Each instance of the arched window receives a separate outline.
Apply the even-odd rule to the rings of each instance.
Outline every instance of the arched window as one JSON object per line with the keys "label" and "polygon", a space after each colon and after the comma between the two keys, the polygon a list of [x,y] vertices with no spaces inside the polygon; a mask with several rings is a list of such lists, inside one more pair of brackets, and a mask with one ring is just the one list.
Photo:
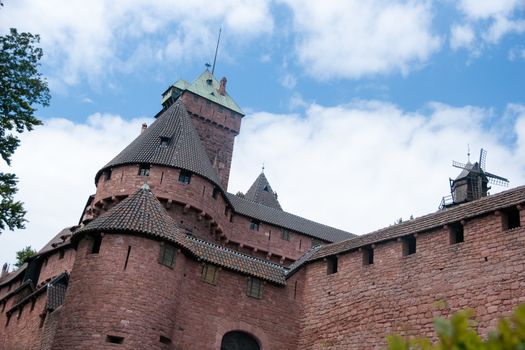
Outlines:
{"label": "arched window", "polygon": [[260,346],[255,338],[247,333],[240,331],[233,331],[226,333],[223,337],[221,344],[221,350],[260,350]]}

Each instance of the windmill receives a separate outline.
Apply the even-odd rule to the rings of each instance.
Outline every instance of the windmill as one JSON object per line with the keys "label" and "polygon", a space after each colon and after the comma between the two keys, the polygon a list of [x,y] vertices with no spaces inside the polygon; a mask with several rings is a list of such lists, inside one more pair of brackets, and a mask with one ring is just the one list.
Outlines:
{"label": "windmill", "polygon": [[441,209],[465,202],[476,200],[487,195],[490,189],[489,184],[503,186],[507,187],[509,182],[506,178],[490,173],[485,170],[486,158],[487,152],[482,148],[480,151],[479,161],[472,164],[470,161],[470,152],[468,163],[462,163],[453,160],[452,165],[457,168],[462,169],[461,173],[454,179],[450,179],[451,196],[443,198],[440,208]]}

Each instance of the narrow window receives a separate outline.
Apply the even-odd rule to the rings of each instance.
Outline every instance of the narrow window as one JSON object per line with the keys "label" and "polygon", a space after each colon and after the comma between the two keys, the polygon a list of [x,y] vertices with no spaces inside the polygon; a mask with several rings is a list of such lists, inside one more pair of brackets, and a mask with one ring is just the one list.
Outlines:
{"label": "narrow window", "polygon": [[193,174],[189,171],[182,169],[181,168],[178,181],[181,183],[185,184],[189,184],[191,180],[191,175]]}
{"label": "narrow window", "polygon": [[160,336],[159,341],[164,344],[171,344],[172,342],[173,341],[169,338],[165,336],[161,335]]}
{"label": "narrow window", "polygon": [[45,311],[44,313],[43,313],[39,316],[40,318],[39,328],[42,328],[44,325],[47,314]]}
{"label": "narrow window", "polygon": [[141,164],[139,168],[138,176],[149,176],[150,172],[150,165],[148,164]]}
{"label": "narrow window", "polygon": [[260,223],[258,220],[252,219],[250,223],[250,229],[255,231],[259,231]]}
{"label": "narrow window", "polygon": [[260,279],[251,277],[249,279],[248,277],[247,294],[250,297],[261,299],[262,297],[262,282]]}
{"label": "narrow window", "polygon": [[220,192],[218,188],[219,187],[215,187],[213,188],[212,197],[213,199],[217,199],[218,197],[219,192]]}
{"label": "narrow window", "polygon": [[299,244],[299,249],[302,249],[302,239],[300,239]]}
{"label": "narrow window", "polygon": [[64,258],[65,251],[63,250],[65,249],[60,249],[59,252],[59,260]]}
{"label": "narrow window", "polygon": [[416,237],[412,236],[408,236],[403,238],[403,256],[407,256],[416,253]]}
{"label": "narrow window", "polygon": [[290,240],[290,232],[288,230],[284,229],[282,229],[281,234],[281,239],[288,241]]}
{"label": "narrow window", "polygon": [[229,220],[229,222],[233,222],[234,218],[233,220],[233,214],[231,214]]}
{"label": "narrow window", "polygon": [[294,285],[294,289],[293,298],[295,301],[297,294],[297,283],[299,282],[295,281]]}
{"label": "narrow window", "polygon": [[367,248],[363,248],[363,265],[370,265],[374,263],[374,249],[371,247],[365,247]]}
{"label": "narrow window", "polygon": [[520,214],[519,210],[515,207],[509,207],[511,208],[507,208],[502,211],[502,224],[503,230],[507,230],[516,228],[521,226],[520,223]]}
{"label": "narrow window", "polygon": [[131,246],[128,246],[128,249],[126,257],[124,266],[124,270],[126,270],[128,265],[130,255],[131,251]]}
{"label": "narrow window", "polygon": [[161,264],[169,267],[173,267],[175,260],[175,252],[176,248],[173,246],[169,244],[161,244],[160,247],[159,263]]}
{"label": "narrow window", "polygon": [[30,310],[31,313],[34,309],[36,303],[36,299],[32,299]]}
{"label": "narrow window", "polygon": [[160,146],[163,147],[167,147],[169,144],[170,139],[169,137],[165,137],[161,136],[160,139]]}
{"label": "narrow window", "polygon": [[449,226],[449,241],[451,245],[463,242],[464,240],[464,229],[462,224],[458,222],[450,225]]}
{"label": "narrow window", "polygon": [[331,256],[327,258],[327,273],[328,275],[332,274],[337,273],[338,269],[338,258],[335,256]]}
{"label": "narrow window", "polygon": [[106,338],[106,342],[117,344],[123,344],[124,340],[124,337],[112,335],[107,335]]}
{"label": "narrow window", "polygon": [[209,264],[204,264],[202,267],[202,280],[207,283],[214,285],[218,284],[217,283],[218,277],[218,270],[219,270],[217,266]]}
{"label": "narrow window", "polygon": [[109,169],[107,170],[106,170],[104,174],[105,174],[105,178],[104,176],[105,181],[109,181],[111,179],[112,171],[113,170]]}
{"label": "narrow window", "polygon": [[93,238],[92,246],[91,249],[90,254],[98,254],[100,251],[101,244],[102,240],[102,236],[100,235],[95,235]]}

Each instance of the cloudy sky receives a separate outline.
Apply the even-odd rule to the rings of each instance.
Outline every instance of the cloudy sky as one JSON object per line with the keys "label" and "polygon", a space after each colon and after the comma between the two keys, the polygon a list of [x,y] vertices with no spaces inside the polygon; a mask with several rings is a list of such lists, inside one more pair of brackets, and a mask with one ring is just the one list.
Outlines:
{"label": "cloudy sky", "polygon": [[[217,78],[228,77],[228,92],[247,113],[236,141],[229,192],[246,191],[265,163],[265,171],[285,210],[362,235],[399,220],[436,211],[442,196],[449,194],[448,180],[460,171],[450,165],[452,160],[466,162],[468,146],[475,161],[482,146],[488,151],[486,170],[510,178],[510,188],[525,184],[525,2],[521,0],[362,1],[228,0],[215,1],[195,0],[91,0],[4,0],[0,13],[0,34],[6,33],[11,27],[40,34],[45,55],[40,68],[47,78],[52,94],[51,106],[36,112],[45,125],[21,136],[22,144],[13,158],[12,168],[0,163],[1,171],[12,171],[19,175],[19,195],[28,210],[28,229],[0,234],[0,262],[14,262],[14,252],[28,245],[38,249],[60,229],[77,223],[87,197],[95,191],[94,174],[138,134],[141,122],[150,122],[160,108],[160,94],[177,79],[194,80],[212,61],[219,28],[223,29],[215,73]],[[492,194],[505,189],[494,186]]]}

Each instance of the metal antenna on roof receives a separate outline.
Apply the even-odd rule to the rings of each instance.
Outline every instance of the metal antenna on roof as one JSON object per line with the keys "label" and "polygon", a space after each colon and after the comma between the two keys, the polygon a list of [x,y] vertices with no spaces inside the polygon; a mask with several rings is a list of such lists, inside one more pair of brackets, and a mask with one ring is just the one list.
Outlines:
{"label": "metal antenna on roof", "polygon": [[212,69],[211,73],[214,74],[215,67],[216,65],[216,61],[219,45],[220,39],[222,28],[220,28],[217,43],[214,58]]}

